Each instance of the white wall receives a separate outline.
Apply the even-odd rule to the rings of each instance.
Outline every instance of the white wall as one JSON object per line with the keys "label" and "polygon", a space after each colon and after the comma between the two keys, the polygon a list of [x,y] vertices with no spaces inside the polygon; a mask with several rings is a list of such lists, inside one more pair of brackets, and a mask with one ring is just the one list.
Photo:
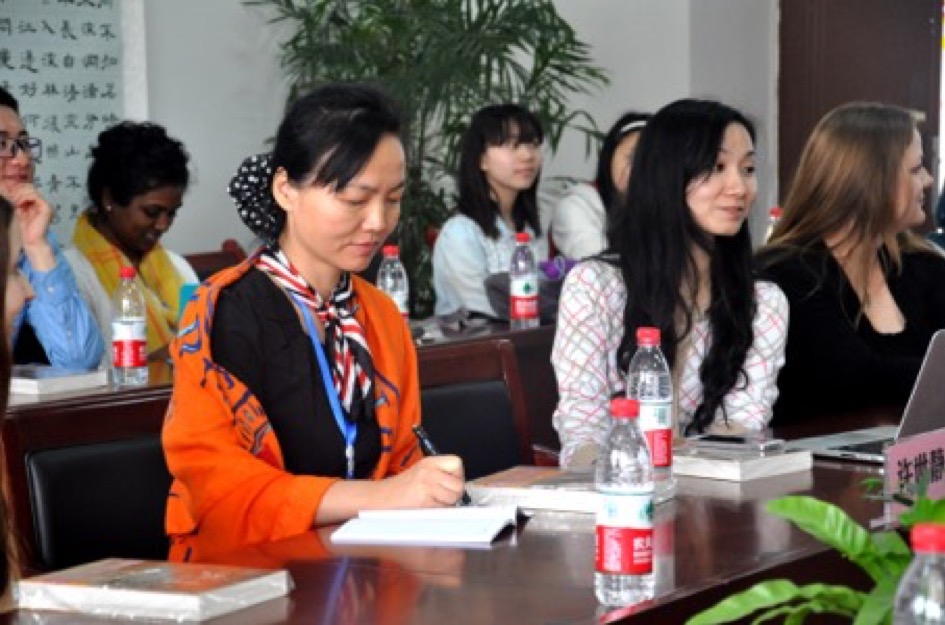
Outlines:
{"label": "white wall", "polygon": [[767,209],[777,203],[777,134],[778,0],[693,0],[690,35],[691,95],[716,99],[735,107],[747,115],[756,126],[758,158],[756,162],[759,188],[751,223],[758,241],[767,227]]}
{"label": "white wall", "polygon": [[[145,2],[149,111],[151,119],[164,125],[189,148],[196,177],[173,229],[166,236],[168,247],[184,253],[212,249],[229,236],[247,245],[253,237],[241,224],[224,189],[242,156],[266,150],[266,140],[275,133],[287,91],[277,62],[279,29],[266,23],[266,13],[235,0],[162,0]],[[759,125],[761,153],[766,154],[757,209],[767,207],[774,196],[776,147],[770,139],[776,128],[776,0],[556,0],[559,11],[592,48],[597,62],[611,73],[611,85],[605,92],[577,98],[575,104],[589,111],[604,130],[627,108],[653,111],[672,100],[690,95],[711,96],[745,109]],[[558,155],[545,166],[545,180],[558,175],[591,177],[597,157],[585,156],[583,142],[574,136],[565,138]]]}
{"label": "white wall", "polygon": [[166,126],[170,134],[183,141],[191,156],[194,179],[174,226],[165,237],[168,247],[183,253],[216,249],[225,238],[235,238],[246,246],[253,237],[239,219],[224,189],[244,156],[268,150],[267,140],[273,136],[282,114],[287,91],[278,63],[278,29],[267,24],[265,14],[255,8],[246,7],[238,0],[161,0],[145,2],[149,114],[151,120]]}

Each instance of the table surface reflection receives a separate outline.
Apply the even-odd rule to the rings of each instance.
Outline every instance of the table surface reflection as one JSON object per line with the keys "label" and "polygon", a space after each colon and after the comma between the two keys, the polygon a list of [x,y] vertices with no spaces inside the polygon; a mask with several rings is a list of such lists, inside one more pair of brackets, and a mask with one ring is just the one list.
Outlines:
{"label": "table surface reflection", "polygon": [[[848,581],[859,579],[851,567],[809,536],[763,511],[766,499],[790,493],[807,493],[836,503],[863,524],[882,515],[881,504],[864,499],[860,483],[870,472],[863,465],[818,463],[812,471],[741,484],[681,479],[678,497],[657,508],[655,534],[657,597],[643,605],[607,611],[599,607],[593,594],[593,516],[550,513],[538,514],[511,536],[484,550],[330,545],[331,527],[290,539],[249,548],[217,558],[216,562],[269,568],[288,567],[297,586],[290,596],[216,619],[212,623],[357,623],[396,624],[528,623],[677,622],[734,591],[773,576],[787,576],[799,581]],[[0,623],[100,623],[104,620],[67,615],[20,612],[0,618]]]}

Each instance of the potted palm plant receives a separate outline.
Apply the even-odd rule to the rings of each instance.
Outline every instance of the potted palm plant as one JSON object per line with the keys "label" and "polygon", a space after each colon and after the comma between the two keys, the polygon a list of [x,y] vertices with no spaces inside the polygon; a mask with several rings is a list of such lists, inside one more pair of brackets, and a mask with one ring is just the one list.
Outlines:
{"label": "potted palm plant", "polygon": [[411,281],[411,314],[420,317],[430,314],[433,302],[429,237],[447,217],[453,203],[451,177],[457,157],[457,146],[469,115],[485,104],[516,101],[532,109],[542,121],[553,154],[567,128],[584,134],[586,151],[592,152],[598,135],[595,124],[587,112],[568,105],[572,94],[597,90],[609,84],[606,73],[592,63],[589,48],[559,14],[550,0],[281,0],[245,0],[248,5],[264,6],[272,12],[272,22],[288,24],[290,34],[281,47],[281,62],[294,94],[330,80],[368,81],[386,88],[400,103],[409,126],[405,140],[408,162],[408,178],[397,237]]}

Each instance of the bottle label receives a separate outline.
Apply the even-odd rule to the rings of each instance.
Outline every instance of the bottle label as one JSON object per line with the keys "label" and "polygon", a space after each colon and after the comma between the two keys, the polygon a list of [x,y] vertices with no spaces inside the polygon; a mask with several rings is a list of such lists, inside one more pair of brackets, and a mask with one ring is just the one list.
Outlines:
{"label": "bottle label", "polygon": [[409,312],[406,293],[401,292],[397,293],[391,294],[391,296],[402,316],[407,321],[409,317]]}
{"label": "bottle label", "polygon": [[513,278],[510,283],[510,319],[537,319],[539,316],[539,303],[537,275]]}
{"label": "bottle label", "polygon": [[641,492],[621,494],[601,493],[601,506],[596,517],[596,572],[625,575],[641,575],[653,573],[653,493],[651,488]]}
{"label": "bottle label", "polygon": [[642,400],[640,404],[639,413],[639,424],[646,437],[649,448],[653,466],[659,468],[672,467],[672,402],[663,400],[657,401]]}
{"label": "bottle label", "polygon": [[147,363],[146,340],[146,327],[144,319],[127,321],[113,321],[112,326],[113,339],[112,343],[113,359],[113,366],[117,368],[136,367],[145,367]]}

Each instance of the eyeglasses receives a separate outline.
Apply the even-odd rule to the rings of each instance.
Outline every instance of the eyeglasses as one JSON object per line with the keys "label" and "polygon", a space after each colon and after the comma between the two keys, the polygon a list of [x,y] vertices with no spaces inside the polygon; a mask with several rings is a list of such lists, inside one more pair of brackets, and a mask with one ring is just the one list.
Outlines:
{"label": "eyeglasses", "polygon": [[10,137],[0,134],[0,159],[10,159],[15,158],[20,151],[27,153],[32,160],[36,162],[40,162],[42,155],[42,141],[38,138],[26,136],[15,137]]}

